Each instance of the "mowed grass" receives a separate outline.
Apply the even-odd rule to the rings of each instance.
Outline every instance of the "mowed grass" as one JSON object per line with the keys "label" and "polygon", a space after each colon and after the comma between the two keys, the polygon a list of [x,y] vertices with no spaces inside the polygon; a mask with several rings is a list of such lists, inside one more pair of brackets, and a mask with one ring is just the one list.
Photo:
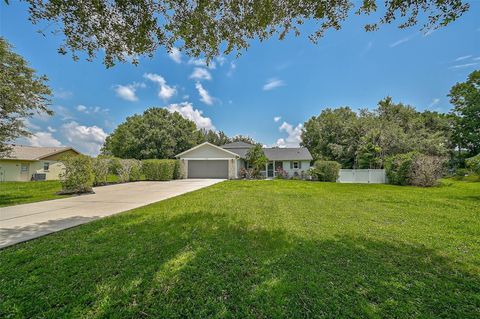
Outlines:
{"label": "mowed grass", "polygon": [[227,181],[204,189],[5,249],[0,252],[0,318],[272,318],[480,318],[480,183],[450,182],[442,186],[428,189],[385,185],[357,185],[274,180],[270,181]]}
{"label": "mowed grass", "polygon": [[55,194],[61,190],[61,185],[59,181],[37,181],[35,182],[0,182],[0,207],[2,207],[14,205],[54,199],[67,197],[64,195]]}

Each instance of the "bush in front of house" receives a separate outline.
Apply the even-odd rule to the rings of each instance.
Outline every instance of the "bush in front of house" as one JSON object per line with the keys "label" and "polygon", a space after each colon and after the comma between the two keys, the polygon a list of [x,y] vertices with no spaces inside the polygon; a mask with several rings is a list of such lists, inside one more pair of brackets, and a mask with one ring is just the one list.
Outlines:
{"label": "bush in front of house", "polygon": [[117,169],[117,174],[119,178],[120,182],[127,182],[136,181],[140,180],[141,176],[141,163],[139,160],[133,159],[119,159],[119,166]]}
{"label": "bush in front of house", "polygon": [[281,167],[277,167],[276,171],[275,178],[280,179],[287,179],[288,177],[288,172],[286,171]]}
{"label": "bush in front of house", "polygon": [[339,173],[341,166],[338,162],[334,161],[325,161],[319,160],[314,163],[314,167],[308,172],[313,176],[315,180],[326,182],[336,182],[339,176]]}
{"label": "bush in front of house", "polygon": [[85,155],[76,155],[74,156],[68,156],[60,159],[64,166],[64,171],[60,175],[60,180],[62,187],[62,193],[79,193],[92,192],[92,188],[94,180],[94,174],[92,162],[91,158]]}
{"label": "bush in front of house", "polygon": [[410,152],[393,156],[387,159],[385,166],[387,178],[390,184],[399,185],[409,185],[427,187],[436,185],[438,179],[443,175],[445,163],[445,158],[436,156],[430,156],[415,152]]}
{"label": "bush in front of house", "polygon": [[176,170],[179,171],[179,168],[175,168],[178,164],[176,160],[160,159],[151,159],[142,161],[142,171],[145,176],[146,180],[161,181],[166,181],[174,179],[176,177],[175,174],[180,174],[175,172]]}
{"label": "bush in front of house", "polygon": [[103,185],[107,184],[108,175],[110,171],[111,160],[108,158],[102,157],[98,156],[100,157],[93,158],[92,161],[93,175],[94,173],[94,180],[93,185],[96,186]]}

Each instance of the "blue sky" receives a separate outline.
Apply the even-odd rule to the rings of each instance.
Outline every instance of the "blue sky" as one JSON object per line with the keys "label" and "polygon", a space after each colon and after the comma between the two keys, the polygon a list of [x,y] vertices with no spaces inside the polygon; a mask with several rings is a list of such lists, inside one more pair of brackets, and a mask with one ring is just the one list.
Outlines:
{"label": "blue sky", "polygon": [[52,106],[56,116],[48,117],[36,116],[27,123],[35,135],[21,142],[39,146],[69,145],[93,156],[97,153],[106,135],[129,116],[153,106],[167,107],[195,120],[198,126],[222,130],[230,136],[238,134],[248,135],[267,145],[292,146],[298,144],[302,124],[309,118],[327,107],[349,106],[356,110],[360,108],[374,108],[379,100],[390,94],[395,101],[411,104],[420,110],[429,109],[447,113],[451,107],[446,96],[451,86],[457,82],[464,81],[469,73],[480,66],[480,2],[471,2],[471,10],[457,21],[442,29],[426,34],[421,33],[418,27],[401,30],[394,25],[384,26],[377,32],[363,32],[362,24],[375,21],[375,17],[360,17],[352,15],[340,31],[330,31],[316,45],[308,41],[307,36],[314,27],[313,23],[306,24],[302,37],[289,36],[284,42],[274,38],[262,43],[253,40],[250,48],[239,57],[224,56],[209,67],[182,54],[168,54],[161,48],[153,58],[142,58],[139,65],[121,64],[107,70],[99,57],[93,63],[82,60],[74,62],[69,55],[61,56],[56,52],[61,40],[60,36],[43,36],[35,31],[39,28],[27,21],[26,5],[14,1],[7,7],[2,0],[0,7],[0,32],[37,71],[48,76],[49,84],[55,93]]}

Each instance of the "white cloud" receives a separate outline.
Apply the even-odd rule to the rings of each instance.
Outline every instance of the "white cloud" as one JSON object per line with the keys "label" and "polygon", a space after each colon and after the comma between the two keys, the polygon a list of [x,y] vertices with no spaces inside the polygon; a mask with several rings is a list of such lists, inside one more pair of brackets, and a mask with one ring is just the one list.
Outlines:
{"label": "white cloud", "polygon": [[227,75],[228,76],[232,76],[234,72],[235,71],[237,66],[236,66],[235,62],[231,61],[233,62],[230,62],[229,72],[228,70]]}
{"label": "white cloud", "polygon": [[87,107],[83,105],[79,105],[76,107],[77,111],[82,112],[86,112],[87,108]]}
{"label": "white cloud", "polygon": [[264,84],[263,89],[265,91],[273,90],[274,89],[285,85],[284,81],[274,78],[272,78],[267,80],[266,84]]}
{"label": "white cloud", "polygon": [[430,108],[436,105],[440,102],[440,99],[438,98],[434,98],[430,104],[429,103],[428,108]]}
{"label": "white cloud", "polygon": [[303,126],[300,122],[296,127],[294,127],[290,124],[286,122],[283,122],[279,129],[280,132],[286,132],[288,136],[287,137],[286,139],[281,138],[277,140],[276,145],[276,146],[281,147],[298,147],[300,142],[301,142],[301,137]]}
{"label": "white cloud", "polygon": [[410,40],[408,37],[407,38],[403,38],[395,42],[390,44],[391,49],[392,48],[397,46]]}
{"label": "white cloud", "polygon": [[137,101],[138,99],[136,92],[137,88],[141,88],[145,87],[145,83],[132,83],[134,84],[124,85],[115,85],[114,88],[115,93],[116,92],[117,96],[125,100],[130,101]]}
{"label": "white cloud", "polygon": [[53,132],[52,133],[57,131],[57,129],[53,128],[50,126],[48,126],[47,129],[49,132]]}
{"label": "white cloud", "polygon": [[478,65],[480,63],[467,63],[465,64],[455,65],[449,68],[452,69],[457,69],[466,68]]}
{"label": "white cloud", "polygon": [[461,56],[455,59],[456,62],[468,59],[472,57],[472,55],[464,55],[466,56]]}
{"label": "white cloud", "polygon": [[168,52],[170,58],[176,63],[181,63],[181,53],[179,49],[175,47],[173,47],[169,53]]}
{"label": "white cloud", "polygon": [[[60,116],[62,120],[70,120],[74,118],[71,114],[69,110],[65,107],[61,105],[57,105],[59,106],[54,107],[54,112]],[[47,118],[45,120],[49,118],[47,116]]]}
{"label": "white cloud", "polygon": [[74,121],[72,121],[63,125],[62,126],[62,132],[70,144],[81,152],[91,155],[98,155],[103,144],[108,134],[101,128],[97,126],[87,126],[81,125]]}
{"label": "white cloud", "polygon": [[177,104],[171,104],[166,107],[167,110],[171,112],[178,112],[183,117],[192,121],[195,123],[198,129],[202,129],[203,128],[209,130],[215,130],[215,126],[212,124],[212,120],[208,117],[203,116],[203,111],[193,108],[192,104],[188,102],[184,102]]}
{"label": "white cloud", "polygon": [[206,61],[207,60],[200,58],[196,58],[198,59],[191,58],[188,62],[188,64],[194,65],[196,66],[207,67],[210,69],[214,69],[216,68],[216,64],[215,61],[211,61],[208,65]]}
{"label": "white cloud", "polygon": [[65,90],[61,88],[60,89],[54,90],[54,98],[63,99],[67,99],[73,96],[73,93],[71,91]]}
{"label": "white cloud", "polygon": [[209,92],[205,89],[203,87],[200,82],[196,82],[195,86],[201,98],[199,99],[206,104],[211,105],[213,104],[213,97],[210,96]]}
{"label": "white cloud", "polygon": [[221,56],[216,57],[216,61],[218,62],[220,66],[223,66],[226,61],[226,58],[224,56],[220,55]]}
{"label": "white cloud", "polygon": [[211,80],[212,78],[211,74],[210,73],[207,69],[199,67],[195,67],[195,68],[191,75],[190,76],[191,79],[200,80]]}
{"label": "white cloud", "polygon": [[26,127],[30,130],[40,130],[40,127],[37,125],[31,122],[32,121],[28,118],[24,118],[23,121],[23,122],[25,126]]}
{"label": "white cloud", "polygon": [[276,116],[272,119],[274,119],[274,122],[279,122],[281,120],[281,116]]}
{"label": "white cloud", "polygon": [[98,106],[92,107],[88,107],[84,105],[78,105],[76,108],[76,110],[82,113],[89,114],[93,114],[102,112],[105,113],[109,111],[110,110],[106,108],[102,108]]}
{"label": "white cloud", "polygon": [[28,137],[25,138],[28,144],[32,146],[43,147],[58,147],[62,146],[62,143],[51,135],[53,134],[49,132],[37,132],[32,135]]}
{"label": "white cloud", "polygon": [[147,73],[143,76],[147,79],[159,85],[159,91],[158,96],[164,100],[166,100],[165,101],[174,96],[177,92],[176,88],[174,87],[169,86],[164,78],[160,75],[152,73]]}

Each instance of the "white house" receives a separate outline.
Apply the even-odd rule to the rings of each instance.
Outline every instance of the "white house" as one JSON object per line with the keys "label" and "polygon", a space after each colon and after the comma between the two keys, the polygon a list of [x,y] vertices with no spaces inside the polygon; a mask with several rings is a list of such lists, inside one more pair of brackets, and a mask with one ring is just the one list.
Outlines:
{"label": "white house", "polygon": [[[249,164],[246,160],[246,154],[254,145],[242,142],[236,142],[218,146],[205,142],[175,156],[180,160],[180,167],[183,178],[223,178],[234,179],[239,178],[241,168],[248,168]],[[313,158],[307,148],[297,147],[299,148],[262,148],[269,161],[262,173],[266,178],[274,178],[277,170],[282,169],[287,172],[289,176],[300,175],[311,167],[310,164]]]}

